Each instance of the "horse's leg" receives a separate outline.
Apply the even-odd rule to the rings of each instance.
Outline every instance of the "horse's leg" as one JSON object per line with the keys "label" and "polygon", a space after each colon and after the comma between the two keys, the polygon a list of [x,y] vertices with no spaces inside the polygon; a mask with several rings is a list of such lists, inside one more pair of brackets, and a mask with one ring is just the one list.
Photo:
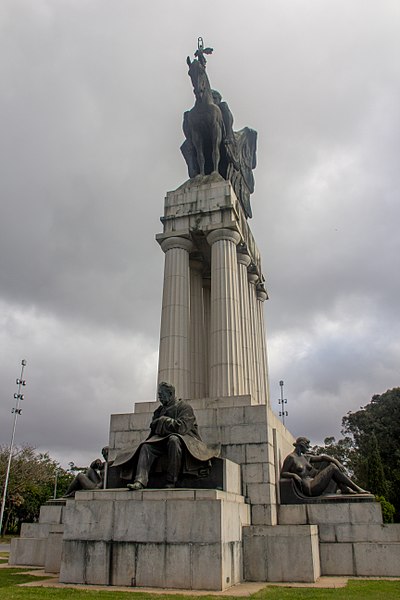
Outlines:
{"label": "horse's leg", "polygon": [[197,156],[197,160],[199,167],[199,171],[200,175],[205,175],[205,161],[202,136],[197,132],[192,132],[192,141],[196,151]]}
{"label": "horse's leg", "polygon": [[218,173],[219,164],[220,160],[220,147],[222,139],[222,129],[217,123],[214,130],[213,143],[212,157],[213,165],[213,173]]}

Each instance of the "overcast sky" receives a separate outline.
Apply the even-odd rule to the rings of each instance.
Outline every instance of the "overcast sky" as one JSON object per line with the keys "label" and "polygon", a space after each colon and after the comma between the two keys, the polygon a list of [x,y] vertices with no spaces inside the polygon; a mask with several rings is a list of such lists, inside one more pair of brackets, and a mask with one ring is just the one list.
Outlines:
{"label": "overcast sky", "polygon": [[284,379],[289,415],[286,423],[294,435],[308,435],[314,443],[340,433],[342,415],[368,403],[372,395],[400,385],[399,109],[400,3],[396,0],[219,0],[214,2],[114,0],[2,0],[0,12],[0,444],[10,443],[13,400],[21,359],[27,359],[25,398],[17,427],[16,443],[30,443],[64,463],[87,464],[108,441],[109,414],[132,411],[133,403],[155,399],[162,280],[164,256],[154,238],[161,230],[164,196],[187,180],[186,164],[180,154],[182,113],[193,105],[192,85],[187,74],[186,55],[193,56],[198,36],[215,49],[206,66],[212,86],[220,91],[234,113],[236,130],[248,125],[258,131],[258,160],[251,226],[260,250],[270,299],[265,303],[272,406],[278,412],[279,380]]}

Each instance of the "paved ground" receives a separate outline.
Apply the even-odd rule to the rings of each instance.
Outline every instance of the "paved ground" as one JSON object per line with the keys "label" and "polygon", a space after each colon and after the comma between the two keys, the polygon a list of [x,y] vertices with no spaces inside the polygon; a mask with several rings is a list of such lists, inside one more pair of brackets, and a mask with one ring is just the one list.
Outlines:
{"label": "paved ground", "polygon": [[[22,587],[68,588],[75,589],[107,591],[147,592],[160,595],[177,594],[196,596],[202,596],[206,595],[235,597],[240,596],[250,596],[262,589],[270,586],[274,586],[298,588],[341,588],[345,587],[349,579],[348,577],[320,577],[316,583],[299,583],[295,582],[279,583],[253,582],[248,582],[236,585],[224,591],[201,591],[174,589],[140,588],[138,587],[133,588],[112,586],[100,586],[75,584],[63,584],[58,582],[58,576],[52,574],[46,573],[42,569],[38,568],[27,567],[27,574],[40,576],[40,577],[48,575],[48,579],[40,581],[34,581],[26,584],[22,584]],[[378,579],[399,580],[400,578],[371,578],[363,577],[362,579]],[[0,568],[8,568],[8,564],[1,564]]]}
{"label": "paved ground", "polygon": [[10,544],[6,544],[0,543],[0,552],[9,552],[10,550]]}
{"label": "paved ground", "polygon": [[[96,590],[143,592],[147,592],[155,594],[181,594],[195,596],[213,595],[216,596],[229,596],[233,597],[240,596],[249,596],[270,585],[274,585],[287,587],[326,588],[337,588],[346,586],[348,579],[347,577],[322,577],[315,583],[285,583],[267,584],[264,582],[248,582],[239,584],[224,591],[203,591],[168,589],[146,588],[141,588],[137,587],[133,588],[112,586],[90,586],[78,584],[63,584],[58,582],[57,576],[51,576],[46,580],[24,584],[27,587],[45,587],[68,588]],[[42,576],[47,574],[42,570],[36,569],[29,574]]]}

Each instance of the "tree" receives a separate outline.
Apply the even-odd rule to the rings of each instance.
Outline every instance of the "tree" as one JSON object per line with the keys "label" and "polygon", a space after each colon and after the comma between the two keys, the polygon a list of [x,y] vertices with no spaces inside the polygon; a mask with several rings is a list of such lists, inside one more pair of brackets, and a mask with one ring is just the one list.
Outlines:
{"label": "tree", "polygon": [[[367,487],[371,476],[374,485],[383,486],[385,490],[384,496],[396,507],[396,520],[400,520],[400,388],[394,388],[380,395],[374,395],[370,403],[358,411],[348,413],[342,420],[344,434],[349,434],[353,437],[358,459],[356,467],[359,476]],[[383,478],[379,473],[379,458],[383,469]],[[371,474],[375,468],[375,475]],[[378,479],[382,480],[378,484]]]}
{"label": "tree", "polygon": [[367,467],[367,489],[377,496],[381,496],[386,497],[388,490],[388,488],[380,455],[377,440],[375,433],[372,433],[369,440]]}
{"label": "tree", "polygon": [[351,437],[348,436],[336,441],[334,436],[325,438],[324,442],[324,446],[319,446],[317,445],[312,448],[312,452],[317,455],[322,454],[326,454],[335,458],[344,466],[351,477],[354,475],[353,463],[355,458],[355,452],[354,443]]}
{"label": "tree", "polygon": [[[36,520],[39,515],[40,506],[49,499],[53,497],[56,471],[58,481],[57,485],[58,495],[62,495],[68,486],[72,476],[55,461],[49,457],[48,453],[36,453],[35,448],[31,446],[14,447],[8,486],[3,525],[3,532],[17,533],[22,522],[30,522]],[[9,447],[0,446],[0,470],[1,494],[3,494],[3,487],[5,483],[6,472],[9,455]]]}
{"label": "tree", "polygon": [[396,508],[395,520],[400,522],[400,388],[395,388],[380,395],[374,395],[369,404],[354,412],[349,412],[342,420],[342,433],[345,437],[336,441],[334,437],[325,438],[323,446],[314,446],[313,451],[317,454],[328,454],[335,457],[343,464],[360,487],[369,490],[377,496],[384,510],[386,506],[387,519],[391,520],[391,503]]}

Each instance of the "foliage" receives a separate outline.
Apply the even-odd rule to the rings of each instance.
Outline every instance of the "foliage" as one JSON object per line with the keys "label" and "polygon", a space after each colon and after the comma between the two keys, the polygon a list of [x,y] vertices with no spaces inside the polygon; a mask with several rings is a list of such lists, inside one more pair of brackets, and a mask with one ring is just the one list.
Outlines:
{"label": "foliage", "polygon": [[384,497],[387,493],[387,488],[388,488],[380,455],[376,436],[374,431],[369,438],[368,448],[367,477],[367,489],[376,495]]}
{"label": "foliage", "polygon": [[344,437],[336,442],[334,437],[325,438],[324,446],[314,446],[313,451],[317,454],[328,454],[338,459],[346,468],[349,473],[362,488],[369,490],[377,496],[382,497],[386,518],[390,518],[390,505],[395,505],[395,520],[400,522],[400,388],[395,388],[380,395],[374,395],[370,403],[355,412],[349,412],[342,420]]}
{"label": "foliage", "polygon": [[315,446],[312,448],[312,452],[317,455],[322,454],[326,454],[335,458],[344,466],[351,477],[353,474],[353,463],[355,459],[355,450],[353,441],[351,437],[344,437],[336,442],[335,437],[327,437],[324,441],[324,446]]}
{"label": "foliage", "polygon": [[[382,490],[372,489],[377,495],[383,495],[396,507],[396,520],[400,520],[400,388],[395,388],[380,395],[374,395],[370,403],[358,411],[348,413],[343,419],[343,433],[352,435],[358,456],[357,474],[367,488],[370,480],[372,485],[383,486]],[[370,462],[374,463],[377,459],[375,447],[374,437],[383,469],[384,481],[378,472],[379,464],[373,466],[374,472],[371,472]]]}
{"label": "foliage", "polygon": [[[53,497],[56,471],[57,473],[57,496],[63,495],[71,479],[71,475],[60,467],[59,463],[50,458],[48,453],[37,453],[32,446],[14,447],[9,479],[3,525],[3,532],[15,533],[19,531],[22,522],[30,522],[36,520],[39,515],[40,506],[49,499]],[[3,493],[3,487],[5,483],[6,472],[9,456],[9,447],[0,446],[0,469],[1,493]]]}
{"label": "foliage", "polygon": [[385,497],[381,496],[376,496],[376,500],[381,503],[381,507],[383,522],[386,523],[393,523],[396,510],[393,504],[392,504],[385,499]]}

